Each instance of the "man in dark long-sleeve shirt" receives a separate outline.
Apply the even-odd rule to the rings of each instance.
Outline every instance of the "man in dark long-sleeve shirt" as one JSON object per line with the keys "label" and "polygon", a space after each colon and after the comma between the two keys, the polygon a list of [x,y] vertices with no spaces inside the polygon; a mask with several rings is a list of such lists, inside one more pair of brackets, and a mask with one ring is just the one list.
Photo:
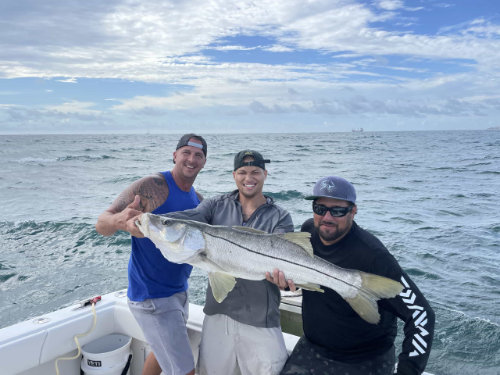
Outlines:
{"label": "man in dark long-sleeve shirt", "polygon": [[[393,374],[396,361],[394,343],[397,332],[397,317],[405,322],[402,350],[398,358],[397,375],[418,375],[424,371],[430,352],[434,329],[434,313],[423,295],[394,258],[377,238],[357,225],[353,220],[357,210],[355,203],[356,194],[353,186],[343,178],[332,176],[320,179],[315,186],[312,196],[305,198],[313,200],[314,218],[306,221],[302,226],[302,231],[311,232],[311,241],[315,255],[341,267],[359,270],[388,277],[401,282],[405,288],[397,297],[378,301],[378,306],[381,317],[379,324],[368,324],[347,304],[343,298],[331,289],[324,288],[325,292],[321,293],[304,290],[302,303],[304,336],[300,339],[281,374],[347,374],[354,375],[379,374],[387,375]],[[294,289],[293,282],[287,282],[284,275],[275,271],[273,280],[282,288],[288,285]]]}

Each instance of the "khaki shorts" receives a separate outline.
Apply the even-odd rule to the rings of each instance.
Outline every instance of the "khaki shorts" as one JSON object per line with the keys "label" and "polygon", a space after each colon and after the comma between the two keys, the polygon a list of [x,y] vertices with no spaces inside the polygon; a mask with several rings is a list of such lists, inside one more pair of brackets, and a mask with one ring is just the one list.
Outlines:
{"label": "khaki shorts", "polygon": [[283,337],[280,327],[266,328],[256,327],[238,322],[225,315],[218,314],[214,315],[206,315],[204,320],[198,365],[198,375],[277,375],[281,370],[288,356]]}
{"label": "khaki shorts", "polygon": [[186,323],[188,317],[189,305],[186,291],[164,298],[148,299],[144,301],[128,301],[129,307],[136,320],[143,331],[144,335],[164,373],[171,375],[184,375],[194,369],[194,361],[187,332]]}

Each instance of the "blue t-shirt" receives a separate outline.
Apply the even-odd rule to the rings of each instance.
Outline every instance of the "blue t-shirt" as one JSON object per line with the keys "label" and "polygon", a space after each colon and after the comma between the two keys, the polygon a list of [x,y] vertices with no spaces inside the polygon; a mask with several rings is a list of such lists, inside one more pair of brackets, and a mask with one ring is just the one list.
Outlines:
{"label": "blue t-shirt", "polygon": [[[141,301],[151,298],[159,298],[168,297],[176,293],[187,290],[188,286],[188,280],[193,266],[186,264],[178,264],[169,262],[148,238],[137,238],[132,236],[132,250],[128,267],[128,274],[129,282],[127,295],[130,300],[135,301]],[[196,207],[200,202],[193,187],[189,192],[182,191],[176,184],[172,176],[170,171],[162,172],[168,185],[169,193],[167,200],[159,207],[155,209],[152,213],[157,214],[162,214],[175,211],[180,211]]]}

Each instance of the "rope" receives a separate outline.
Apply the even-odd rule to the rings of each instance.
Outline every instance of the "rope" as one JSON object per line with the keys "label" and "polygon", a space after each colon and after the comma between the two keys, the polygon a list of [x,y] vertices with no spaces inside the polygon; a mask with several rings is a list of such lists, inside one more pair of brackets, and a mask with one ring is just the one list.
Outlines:
{"label": "rope", "polygon": [[83,337],[91,333],[94,329],[96,325],[96,321],[97,319],[95,307],[95,302],[92,302],[91,308],[92,306],[93,321],[92,326],[87,332],[80,334],[78,334],[74,336],[74,340],[78,349],[78,350],[77,354],[71,357],[61,357],[56,359],[55,364],[56,371],[56,375],[60,374],[58,366],[58,362],[64,360],[70,360],[77,359],[81,354],[81,347],[79,342],[78,339],[79,338]]}

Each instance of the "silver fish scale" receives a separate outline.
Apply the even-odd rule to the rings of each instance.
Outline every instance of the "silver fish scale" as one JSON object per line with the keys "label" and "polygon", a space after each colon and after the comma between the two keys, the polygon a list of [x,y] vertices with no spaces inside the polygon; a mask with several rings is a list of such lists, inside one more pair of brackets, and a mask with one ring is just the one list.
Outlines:
{"label": "silver fish scale", "polygon": [[276,268],[284,272],[286,277],[293,280],[297,284],[320,284],[335,290],[345,298],[356,296],[361,285],[361,278],[358,271],[342,269],[317,257],[311,257],[302,247],[275,234],[260,234],[224,227],[209,227],[204,231],[206,258],[237,277],[254,280],[264,280],[266,272],[271,272]]}

